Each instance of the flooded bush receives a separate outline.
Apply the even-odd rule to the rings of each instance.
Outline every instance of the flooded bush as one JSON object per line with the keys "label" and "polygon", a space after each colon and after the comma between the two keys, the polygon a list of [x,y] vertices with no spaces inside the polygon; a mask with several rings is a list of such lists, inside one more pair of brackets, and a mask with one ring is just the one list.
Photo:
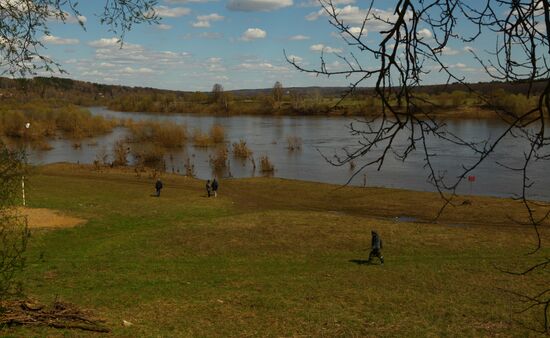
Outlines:
{"label": "flooded bush", "polygon": [[119,140],[114,143],[113,148],[113,166],[125,166],[129,163],[127,158],[129,149],[126,144],[123,140]]}
{"label": "flooded bush", "polygon": [[209,135],[205,133],[198,129],[195,129],[195,130],[193,134],[193,143],[195,147],[201,147],[205,148],[213,145],[213,143],[214,143]]}
{"label": "flooded bush", "polygon": [[210,137],[213,143],[223,143],[225,140],[225,130],[222,125],[215,124],[211,127],[210,132]]}
{"label": "flooded bush", "polygon": [[224,146],[217,149],[215,153],[210,157],[210,163],[212,168],[215,173],[223,173],[228,167],[228,153],[229,153],[228,149]]}
{"label": "flooded bush", "polygon": [[144,144],[136,144],[131,148],[131,152],[136,161],[136,165],[148,167],[153,168],[164,168],[165,166],[164,162],[165,148],[155,144],[151,143]]}
{"label": "flooded bush", "polygon": [[275,169],[274,166],[269,159],[267,155],[266,156],[262,156],[260,159],[260,171],[265,174],[273,173]]}
{"label": "flooded bush", "polygon": [[150,121],[133,123],[125,121],[125,124],[128,128],[130,132],[129,141],[133,143],[148,142],[153,142],[165,148],[174,148],[183,146],[187,138],[187,127],[167,122],[158,122]]}
{"label": "flooded bush", "polygon": [[192,163],[190,158],[188,156],[184,162],[185,176],[193,178],[196,177],[196,173],[194,164]]}
{"label": "flooded bush", "polygon": [[107,150],[105,146],[101,146],[98,150],[96,154],[95,159],[93,163],[96,170],[98,170],[102,167],[108,165],[108,154]]}
{"label": "flooded bush", "polygon": [[232,148],[234,157],[244,160],[248,159],[252,155],[252,151],[248,147],[245,140],[241,139],[238,143],[233,143]]}
{"label": "flooded bush", "polygon": [[302,140],[300,137],[294,136],[290,136],[287,138],[288,150],[291,151],[297,151],[301,150],[302,146]]}
{"label": "flooded bush", "polygon": [[116,124],[116,122],[112,120],[107,120],[100,116],[92,116],[90,112],[84,109],[74,106],[69,106],[59,111],[55,119],[56,127],[68,137],[73,138],[77,138],[91,137],[107,133],[112,131]]}

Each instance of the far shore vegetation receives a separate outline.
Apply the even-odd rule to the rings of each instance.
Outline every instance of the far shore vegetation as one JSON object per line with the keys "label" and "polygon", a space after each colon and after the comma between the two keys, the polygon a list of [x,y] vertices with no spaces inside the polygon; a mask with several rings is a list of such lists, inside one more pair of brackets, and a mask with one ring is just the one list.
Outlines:
{"label": "far shore vegetation", "polygon": [[[33,79],[14,79],[0,78],[0,101],[4,108],[9,108],[16,102],[39,102],[43,104],[51,104],[55,102],[80,106],[105,106],[113,110],[127,112],[143,112],[169,114],[238,115],[298,115],[309,116],[313,115],[344,116],[375,116],[379,114],[382,104],[380,98],[372,89],[360,88],[349,94],[346,88],[324,88],[320,87],[296,88],[285,88],[279,80],[270,88],[263,89],[226,91],[222,84],[214,84],[210,92],[190,92],[96,84],[68,79],[38,77]],[[448,118],[494,118],[516,114],[526,107],[533,107],[537,104],[534,93],[544,89],[536,84],[528,88],[527,84],[517,83],[490,82],[486,83],[471,84],[473,92],[460,91],[461,86],[451,84],[416,88],[414,107],[431,117]],[[399,97],[393,96],[395,106],[399,107]],[[341,100],[345,94],[347,99]]]}

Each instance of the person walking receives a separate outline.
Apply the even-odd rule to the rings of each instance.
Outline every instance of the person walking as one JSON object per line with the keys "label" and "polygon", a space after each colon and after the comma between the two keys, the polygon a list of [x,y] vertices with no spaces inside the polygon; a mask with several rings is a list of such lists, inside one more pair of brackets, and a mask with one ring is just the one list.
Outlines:
{"label": "person walking", "polygon": [[210,180],[207,180],[206,184],[207,196],[210,197],[211,197],[211,192],[212,188]]}
{"label": "person walking", "polygon": [[374,230],[370,232],[372,236],[371,243],[372,248],[370,254],[369,253],[368,263],[371,263],[373,257],[378,257],[380,260],[381,264],[384,264],[384,259],[381,252],[382,247],[383,247],[381,238],[375,230]]}
{"label": "person walking", "polygon": [[218,187],[219,186],[218,182],[216,178],[214,178],[212,182],[212,190],[214,194],[214,197],[217,197],[217,193]]}
{"label": "person walking", "polygon": [[160,197],[160,193],[162,188],[163,188],[163,184],[161,180],[159,179],[161,178],[157,179],[155,186],[156,192],[156,197]]}

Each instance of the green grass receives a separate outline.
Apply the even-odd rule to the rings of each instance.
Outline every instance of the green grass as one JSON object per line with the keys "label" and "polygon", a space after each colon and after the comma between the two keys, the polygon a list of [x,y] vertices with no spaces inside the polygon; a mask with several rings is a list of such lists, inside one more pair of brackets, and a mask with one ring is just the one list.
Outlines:
{"label": "green grass", "polygon": [[[510,223],[502,209],[520,216],[522,211],[513,201],[473,197],[471,205],[449,210],[439,223],[402,223],[393,221],[393,217],[407,214],[428,220],[441,204],[434,194],[393,190],[349,188],[337,190],[331,185],[265,178],[221,181],[219,198],[205,198],[204,182],[176,176],[162,177],[165,187],[160,198],[152,198],[154,179],[138,178],[130,172],[116,171],[97,173],[86,167],[58,165],[40,169],[30,181],[28,197],[31,206],[51,208],[88,219],[84,226],[53,231],[34,231],[28,252],[28,266],[24,274],[27,294],[44,302],[58,298],[92,310],[106,319],[115,336],[205,336],[328,336],[487,336],[491,335],[522,336],[534,334],[510,319],[519,302],[499,288],[529,291],[545,286],[550,275],[544,271],[528,278],[513,277],[497,271],[493,266],[518,267],[534,262],[550,253],[547,248],[534,257],[524,255],[534,244],[532,232]],[[0,332],[4,335],[27,336],[71,336],[96,335],[84,332],[43,328],[9,328]],[[385,266],[356,263],[367,258],[372,228],[379,230],[384,242]],[[517,318],[531,323],[540,318],[540,313],[529,313]],[[135,323],[133,327],[122,327],[122,319]],[[468,226],[448,226],[458,220]]]}

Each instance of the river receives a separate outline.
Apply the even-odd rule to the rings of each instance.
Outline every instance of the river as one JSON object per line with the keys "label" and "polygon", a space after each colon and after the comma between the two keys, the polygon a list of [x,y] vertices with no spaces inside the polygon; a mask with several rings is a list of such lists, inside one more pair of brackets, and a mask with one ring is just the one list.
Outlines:
{"label": "river", "polygon": [[[348,125],[355,120],[343,117],[235,116],[228,117],[189,115],[166,115],[116,112],[100,107],[90,107],[92,114],[110,118],[165,121],[187,125],[189,133],[198,128],[206,132],[214,123],[225,127],[228,142],[232,143],[244,138],[253,152],[257,163],[260,156],[268,155],[276,170],[274,176],[283,178],[340,184],[346,183],[353,172],[348,165],[337,167],[330,165],[320,154],[331,157],[343,148],[352,149],[357,146],[358,138],[350,135]],[[475,181],[463,183],[458,189],[458,193],[510,197],[521,192],[522,174],[503,167],[498,162],[510,166],[520,166],[527,145],[509,136],[490,158],[469,175],[475,176]],[[390,154],[379,172],[372,166],[350,181],[352,185],[363,185],[366,179],[367,186],[374,186],[427,191],[434,191],[434,187],[427,181],[428,173],[424,166],[424,153],[420,150],[414,150],[404,163]],[[105,148],[110,151],[114,142],[126,136],[125,128],[116,128],[112,133],[91,139],[84,139],[80,148],[73,148],[73,141],[58,139],[49,142],[54,148],[49,151],[31,151],[29,157],[33,164],[45,164],[58,162],[93,163],[100,149]],[[444,121],[450,131],[464,139],[477,142],[487,138],[494,140],[507,126],[499,120],[456,119]],[[433,163],[439,173],[444,173],[450,178],[458,173],[462,164],[475,162],[475,155],[464,149],[433,139],[430,143],[430,152],[437,154]],[[190,141],[188,146],[166,153],[167,171],[184,172],[183,163],[187,157],[191,158],[198,177],[204,179],[213,177],[208,159],[213,149],[194,148]],[[529,177],[534,184],[529,190],[529,197],[535,199],[550,200],[550,161],[539,161],[529,166]],[[259,175],[250,162],[243,163],[230,157],[230,173],[232,177],[247,177]],[[287,137],[296,136],[302,138],[302,150],[290,152],[287,147]],[[376,149],[372,155],[379,155],[382,149]],[[356,170],[363,162],[356,159]]]}

